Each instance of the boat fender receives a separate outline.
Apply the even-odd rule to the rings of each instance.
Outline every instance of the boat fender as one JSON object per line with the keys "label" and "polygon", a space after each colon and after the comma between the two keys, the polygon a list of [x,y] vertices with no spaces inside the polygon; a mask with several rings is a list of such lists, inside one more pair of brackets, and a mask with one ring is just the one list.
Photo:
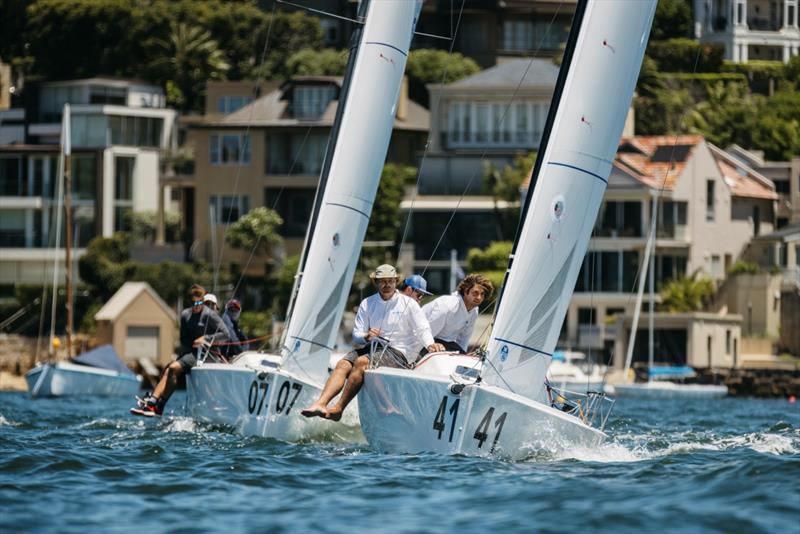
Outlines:
{"label": "boat fender", "polygon": [[459,396],[464,389],[466,385],[466,384],[459,383],[455,383],[450,385],[449,389],[451,393]]}
{"label": "boat fender", "polygon": [[257,374],[259,380],[264,380],[268,375],[268,373],[264,371],[262,371]]}

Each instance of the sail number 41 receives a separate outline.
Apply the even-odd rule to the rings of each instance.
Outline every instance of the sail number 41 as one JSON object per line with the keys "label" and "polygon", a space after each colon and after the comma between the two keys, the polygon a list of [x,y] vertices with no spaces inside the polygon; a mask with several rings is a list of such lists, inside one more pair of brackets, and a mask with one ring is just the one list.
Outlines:
{"label": "sail number 41", "polygon": [[[458,398],[453,402],[448,411],[448,396],[444,395],[439,406],[433,422],[433,430],[437,432],[437,439],[441,440],[443,435],[447,429],[447,419],[449,419],[450,429],[448,435],[448,442],[452,442],[454,434],[460,402]],[[490,407],[479,423],[472,437],[478,441],[479,450],[489,437],[490,426],[495,412],[495,407]],[[495,433],[489,453],[493,453],[498,442],[507,416],[507,412],[503,412],[494,422]]]}

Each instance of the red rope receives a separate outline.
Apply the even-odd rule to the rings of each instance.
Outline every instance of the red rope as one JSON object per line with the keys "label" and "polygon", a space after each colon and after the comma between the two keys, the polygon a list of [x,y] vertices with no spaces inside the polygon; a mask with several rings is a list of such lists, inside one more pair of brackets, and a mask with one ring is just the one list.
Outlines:
{"label": "red rope", "polygon": [[271,337],[270,335],[266,335],[242,341],[220,342],[216,342],[212,343],[212,346],[227,346],[242,345],[251,343],[267,339]]}

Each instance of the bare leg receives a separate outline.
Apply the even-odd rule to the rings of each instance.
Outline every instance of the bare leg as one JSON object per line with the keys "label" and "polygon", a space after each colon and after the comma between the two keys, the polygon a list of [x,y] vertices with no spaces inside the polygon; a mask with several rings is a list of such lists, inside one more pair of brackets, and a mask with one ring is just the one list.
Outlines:
{"label": "bare leg", "polygon": [[328,412],[327,405],[342,389],[348,376],[353,368],[353,366],[349,361],[342,359],[337,364],[333,372],[326,382],[320,396],[316,402],[301,411],[302,415],[308,417],[327,417]]}
{"label": "bare leg", "polygon": [[159,398],[165,403],[171,396],[174,391],[177,388],[178,378],[184,374],[183,368],[177,360],[168,365],[162,374],[157,385],[156,386],[153,391],[153,396]]}
{"label": "bare leg", "polygon": [[351,371],[348,377],[347,383],[337,404],[327,410],[327,418],[334,421],[339,421],[344,410],[350,402],[357,394],[363,383],[364,373],[369,363],[369,358],[366,356],[361,356],[357,358],[355,366]]}

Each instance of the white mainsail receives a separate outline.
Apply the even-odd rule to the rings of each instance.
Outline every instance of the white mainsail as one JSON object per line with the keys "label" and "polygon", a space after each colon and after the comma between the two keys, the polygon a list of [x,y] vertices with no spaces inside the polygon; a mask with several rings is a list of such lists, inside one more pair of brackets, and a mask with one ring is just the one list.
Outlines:
{"label": "white mainsail", "polygon": [[322,385],[327,377],[328,364],[368,223],[392,131],[400,89],[410,43],[423,0],[381,0],[370,2],[346,100],[339,128],[339,132],[315,226],[300,273],[301,277],[282,350],[282,368],[308,380]]}
{"label": "white mainsail", "polygon": [[489,346],[482,377],[487,383],[539,401],[545,402],[545,377],[607,183],[639,71],[656,5],[656,1],[602,0],[587,3],[573,55],[563,59],[570,62],[561,94],[553,98],[555,108],[550,111],[551,132],[543,141],[534,171],[531,189],[523,215],[525,219],[512,256]]}

